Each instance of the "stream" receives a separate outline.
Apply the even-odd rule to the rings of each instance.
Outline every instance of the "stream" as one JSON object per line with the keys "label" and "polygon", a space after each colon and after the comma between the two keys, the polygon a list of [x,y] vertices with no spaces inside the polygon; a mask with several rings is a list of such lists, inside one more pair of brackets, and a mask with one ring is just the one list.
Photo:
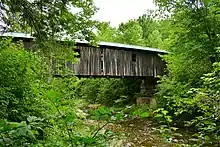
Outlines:
{"label": "stream", "polygon": [[122,146],[127,147],[171,147],[176,146],[172,143],[167,142],[157,133],[155,133],[152,121],[147,119],[132,119],[134,120],[126,121],[122,122],[116,125],[112,124],[107,126],[106,129],[109,129],[114,132],[120,132],[124,134],[126,138],[122,141],[120,143],[120,141],[115,144],[110,145],[116,147]]}

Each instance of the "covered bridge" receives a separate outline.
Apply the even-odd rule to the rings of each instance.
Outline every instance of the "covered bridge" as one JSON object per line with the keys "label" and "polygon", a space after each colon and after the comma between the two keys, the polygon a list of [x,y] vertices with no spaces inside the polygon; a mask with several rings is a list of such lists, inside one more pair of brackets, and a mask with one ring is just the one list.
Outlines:
{"label": "covered bridge", "polygon": [[[153,48],[138,46],[124,44],[105,42],[98,42],[99,47],[95,47],[90,45],[86,42],[80,41],[76,43],[76,47],[75,51],[79,53],[79,57],[78,64],[65,64],[71,69],[72,69],[77,76],[86,77],[145,77],[155,77],[159,75],[163,75],[164,73],[165,61],[164,63],[158,54],[166,54],[166,51]],[[23,41],[25,47],[28,49],[33,42],[33,38],[29,35],[22,33],[5,33],[0,35],[1,36],[10,36]]]}

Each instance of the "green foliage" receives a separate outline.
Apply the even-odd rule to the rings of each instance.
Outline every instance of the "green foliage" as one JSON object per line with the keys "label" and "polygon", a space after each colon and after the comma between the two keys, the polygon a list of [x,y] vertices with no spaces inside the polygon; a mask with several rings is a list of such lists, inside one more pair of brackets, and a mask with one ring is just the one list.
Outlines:
{"label": "green foliage", "polygon": [[[162,78],[159,86],[158,97],[160,103],[169,113],[174,118],[181,122],[186,120],[186,126],[193,126],[198,132],[197,139],[197,146],[202,145],[213,144],[218,139],[219,131],[219,105],[219,100],[218,87],[217,87],[219,79],[218,75],[219,71],[218,70],[219,54],[217,49],[219,45],[219,24],[220,20],[217,12],[219,12],[218,4],[215,0],[211,1],[190,1],[186,2],[182,1],[174,2],[170,6],[167,1],[162,1],[158,0],[158,2],[162,8],[165,8],[172,13],[170,20],[173,26],[169,40],[169,51],[172,53],[164,57],[168,67],[169,75]],[[213,68],[212,64],[217,61],[217,63],[215,63]]]}
{"label": "green foliage", "polygon": [[[160,125],[158,131],[169,141],[179,128],[172,127],[175,123],[179,124],[184,123],[185,127],[193,128],[196,133],[188,140],[197,146],[213,145],[219,140],[220,132],[220,106],[219,100],[220,71],[219,54],[220,14],[220,6],[218,0],[175,1],[165,0],[155,0],[165,15],[168,11],[170,16],[164,20],[159,12],[150,11],[136,19],[120,24],[119,28],[113,28],[107,23],[100,23],[97,38],[99,40],[154,47],[168,50],[170,54],[163,56],[167,64],[168,75],[162,77],[158,87],[157,99],[161,107],[152,113],[150,107],[133,107],[121,110],[102,106],[90,114],[93,119],[107,122],[104,126],[95,129],[84,124],[87,115],[80,109],[84,105],[81,99],[85,99],[88,103],[100,103],[110,106],[122,106],[134,102],[134,96],[139,90],[140,81],[121,79],[85,79],[79,80],[63,65],[67,62],[75,63],[74,42],[66,40],[64,44],[58,44],[56,39],[72,38],[85,39],[92,42],[94,38],[93,30],[96,24],[90,19],[96,10],[91,0],[81,1],[32,1],[21,0],[17,1],[2,1],[0,11],[2,20],[7,30],[31,32],[36,38],[35,53],[25,51],[21,44],[12,43],[11,40],[0,39],[0,142],[1,146],[107,146],[108,137],[115,136],[107,130],[102,134],[100,130],[108,123],[120,121],[126,118],[126,114],[144,118],[153,116]],[[53,69],[63,77],[58,79],[53,77]],[[57,67],[53,66],[52,60],[56,59]],[[76,9],[80,12],[72,13]]]}
{"label": "green foliage", "polygon": [[168,124],[172,123],[172,117],[168,115],[169,112],[163,108],[159,108],[152,113],[156,114],[154,116],[154,118],[160,120],[158,122],[162,124]]}
{"label": "green foliage", "polygon": [[134,101],[134,97],[135,93],[139,92],[139,85],[140,81],[138,80],[120,79],[82,79],[77,82],[77,84],[75,90],[75,96],[78,98],[82,98],[87,100],[88,102],[93,103],[99,103],[110,106],[114,105],[121,106],[119,105],[124,105]]}
{"label": "green foliage", "polygon": [[91,113],[92,118],[98,120],[105,120],[110,121],[111,120],[112,112],[112,111],[114,111],[109,108],[102,106],[96,110],[93,110]]}
{"label": "green foliage", "polygon": [[150,106],[144,105],[140,106],[136,106],[132,108],[129,109],[131,110],[129,110],[132,116],[136,117],[145,118],[152,117],[151,111],[149,107]]}
{"label": "green foliage", "polygon": [[0,142],[1,146],[28,146],[34,144],[32,143],[36,143],[39,136],[42,130],[41,125],[42,127],[42,119],[35,117],[29,117],[28,120],[29,124],[28,124],[24,121],[20,122],[22,123],[14,122],[9,122],[6,120],[1,120],[0,123],[1,124],[0,131],[1,137]]}
{"label": "green foliage", "polygon": [[156,48],[167,49],[167,39],[169,38],[171,25],[169,20],[156,20],[155,17],[161,17],[161,14],[157,14],[159,11],[148,10],[148,11],[137,19],[129,20],[129,21],[125,23],[121,23],[118,28],[114,28],[109,25],[109,23],[103,22],[99,24],[99,30],[97,34],[97,40],[104,41],[114,42],[128,44],[144,46],[152,47]]}
{"label": "green foliage", "polygon": [[[167,63],[167,67],[169,72],[169,75],[163,77],[160,82],[158,94],[158,101],[169,113],[173,118],[181,122],[186,121],[186,125],[194,128],[198,133],[196,140],[198,146],[210,144],[214,144],[215,140],[218,140],[219,127],[219,97],[217,84],[219,80],[218,73],[219,51],[218,53],[219,39],[219,27],[220,21],[218,11],[219,13],[219,4],[216,0],[208,1],[204,0],[200,1],[173,1],[172,4],[167,1],[157,0],[158,4],[160,5],[161,9],[165,9],[171,13],[170,19],[172,26],[170,33],[169,42],[167,47],[171,54],[165,56],[164,58]],[[212,65],[214,62],[214,69]]]}
{"label": "green foliage", "polygon": [[21,0],[2,0],[1,3],[1,9],[0,11],[2,15],[0,17],[2,21],[1,30],[4,29],[14,32],[19,32],[23,31],[28,32],[32,32],[40,42],[46,41],[56,38],[63,38],[63,35],[73,38],[80,38],[90,40],[89,38],[94,38],[94,35],[92,31],[94,27],[95,21],[91,20],[91,16],[95,13],[96,9],[92,0],[87,0],[83,1],[77,0],[53,1],[47,1],[43,0],[41,1],[35,0],[31,1]]}
{"label": "green foliage", "polygon": [[209,143],[216,142],[213,140],[218,139],[218,138],[220,130],[219,124],[220,116],[220,104],[219,102],[220,98],[218,88],[219,90],[219,78],[220,80],[219,74],[220,64],[215,62],[214,67],[214,71],[211,73],[205,74],[202,78],[202,82],[203,80],[202,86],[199,88],[193,88],[188,91],[189,94],[194,100],[198,109],[197,112],[203,114],[199,116],[195,116],[191,121],[189,121],[187,125],[193,125],[198,129],[200,136],[200,140],[203,144],[207,142],[211,142]]}
{"label": "green foliage", "polygon": [[144,41],[142,37],[143,32],[141,27],[138,22],[134,20],[130,20],[130,21],[124,24],[123,23],[119,25],[118,32],[119,30],[119,39],[120,43],[130,44],[137,45],[144,45]]}
{"label": "green foliage", "polygon": [[150,10],[146,10],[148,11],[137,19],[139,24],[141,27],[143,31],[143,33],[142,37],[145,43],[145,46],[153,47],[156,48],[165,49],[167,48],[163,45],[166,43],[165,40],[166,39],[169,37],[169,31],[170,25],[168,20],[162,20],[164,19],[159,20],[159,21],[154,18],[160,17],[159,18],[161,17],[161,14],[158,14],[159,11]]}
{"label": "green foliage", "polygon": [[109,42],[117,42],[118,36],[117,36],[118,34],[117,29],[110,26],[110,24],[106,22],[103,22],[99,24],[97,36],[97,40]]}
{"label": "green foliage", "polygon": [[[96,10],[94,6],[93,1],[89,0],[83,1],[31,1],[21,0],[13,1],[1,1],[1,8],[0,13],[5,15],[0,16],[2,21],[1,30],[20,32],[21,31],[31,33],[35,38],[35,45],[31,48],[33,52],[28,52],[24,50],[23,46],[11,42],[11,40],[0,40],[0,103],[2,107],[0,109],[1,124],[0,129],[0,143],[4,146],[106,146],[106,141],[107,133],[101,133],[95,137],[91,136],[92,129],[84,124],[82,113],[78,100],[74,99],[77,78],[67,69],[63,66],[67,62],[75,63],[74,43],[71,39],[84,39],[90,42],[94,42],[94,30],[96,23],[90,19]],[[53,77],[54,70],[58,72],[62,77],[58,79]],[[65,40],[63,43],[57,42],[58,39]],[[53,66],[56,61],[57,67]],[[76,10],[78,12],[72,13]]]}
{"label": "green foliage", "polygon": [[[0,40],[1,47],[0,50],[0,61],[1,59],[0,68],[0,101],[1,105],[0,112],[1,116],[0,121],[0,142],[2,146],[70,146],[101,146],[105,143],[104,136],[102,142],[92,137],[90,133],[94,131],[88,127],[83,127],[82,114],[80,110],[82,106],[82,101],[80,102],[74,98],[75,94],[74,89],[76,85],[77,78],[74,76],[59,78],[50,77],[50,81],[48,83],[48,71],[42,59],[38,56],[36,54],[25,51],[23,47],[19,44],[12,43],[11,40]],[[83,128],[84,131],[78,131]]]}
{"label": "green foliage", "polygon": [[26,119],[29,115],[33,115],[41,117],[45,113],[41,110],[44,110],[45,104],[40,98],[36,97],[39,94],[37,89],[39,84],[38,77],[44,79],[43,74],[38,72],[42,70],[41,62],[40,64],[40,58],[36,56],[29,53],[23,49],[21,45],[17,44],[11,43],[11,40],[1,40],[0,43],[0,83],[1,83],[0,88],[0,95],[1,109],[0,113],[1,118],[7,119],[11,121],[20,121]]}

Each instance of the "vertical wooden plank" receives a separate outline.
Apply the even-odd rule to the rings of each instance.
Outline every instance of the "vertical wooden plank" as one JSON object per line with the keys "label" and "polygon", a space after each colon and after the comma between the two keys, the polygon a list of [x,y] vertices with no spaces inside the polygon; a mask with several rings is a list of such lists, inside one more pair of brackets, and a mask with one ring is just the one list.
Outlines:
{"label": "vertical wooden plank", "polygon": [[84,68],[85,66],[84,71],[84,75],[89,75],[89,70],[90,72],[88,64],[89,56],[90,53],[88,48],[87,47],[83,47],[83,48],[85,55],[85,64]]}
{"label": "vertical wooden plank", "polygon": [[105,75],[109,74],[108,73],[108,50],[106,48],[104,52],[105,54]]}
{"label": "vertical wooden plank", "polygon": [[141,67],[139,67],[141,72],[140,73],[141,76],[143,76],[143,56],[144,58],[143,54],[139,54],[141,55],[140,66]]}
{"label": "vertical wooden plank", "polygon": [[[80,49],[80,58],[78,62],[78,75],[81,75],[82,61],[83,63],[82,59],[83,61],[83,52],[81,48],[82,47],[77,46],[77,49]],[[74,66],[74,70],[77,70],[75,64]]]}
{"label": "vertical wooden plank", "polygon": [[112,65],[111,62],[112,64],[111,60],[112,62],[111,58],[112,60],[111,51],[112,50],[108,49],[108,67],[109,71],[108,69],[108,75],[111,75],[112,73]]}
{"label": "vertical wooden plank", "polygon": [[94,76],[95,74],[95,59],[96,61],[95,56],[95,49],[93,46],[91,49],[91,54],[92,66],[90,63],[91,67],[91,75]]}
{"label": "vertical wooden plank", "polygon": [[103,74],[104,76],[106,72],[105,69],[105,49],[103,49]]}
{"label": "vertical wooden plank", "polygon": [[143,63],[142,68],[142,76],[146,76],[147,75],[146,71],[147,61],[146,55],[143,51],[142,54],[142,61],[143,59],[142,65]]}
{"label": "vertical wooden plank", "polygon": [[90,56],[91,58],[91,48],[87,47],[85,48],[88,50],[87,55],[87,74],[85,75],[91,75],[91,66],[90,65],[91,61]]}
{"label": "vertical wooden plank", "polygon": [[125,63],[125,67],[126,66],[125,70],[126,72],[126,76],[129,76],[129,63],[128,65],[129,59],[128,61],[129,57],[129,51],[125,51],[125,61],[124,59]]}
{"label": "vertical wooden plank", "polygon": [[129,75],[132,76],[132,51],[130,51],[128,57],[129,57],[128,62],[129,71]]}
{"label": "vertical wooden plank", "polygon": [[151,64],[150,59],[151,55],[150,54],[145,52],[146,64],[146,76],[151,76],[150,65]]}
{"label": "vertical wooden plank", "polygon": [[98,59],[96,59],[96,48],[93,47],[93,68],[92,73],[93,71],[92,75],[96,75],[96,63]]}
{"label": "vertical wooden plank", "polygon": [[153,58],[154,56],[154,77],[156,77],[157,73],[157,65],[156,56],[154,54]]}
{"label": "vertical wooden plank", "polygon": [[119,76],[123,76],[123,51],[122,50],[118,50],[118,71],[119,69],[118,74]]}
{"label": "vertical wooden plank", "polygon": [[146,54],[147,60],[147,76],[151,76],[150,62],[150,55],[148,54]]}
{"label": "vertical wooden plank", "polygon": [[91,75],[91,65],[90,67],[91,61],[91,48],[90,47],[86,47],[87,53],[87,70],[86,75],[89,76]]}
{"label": "vertical wooden plank", "polygon": [[120,64],[120,52],[122,51],[118,50],[117,51],[117,76],[120,76],[121,75],[120,72],[121,71],[120,66],[121,62]]}
{"label": "vertical wooden plank", "polygon": [[139,64],[139,53],[137,51],[136,56],[136,67],[135,65],[136,71],[136,76],[139,76],[139,68],[138,70]]}
{"label": "vertical wooden plank", "polygon": [[90,61],[87,63],[89,63],[90,69],[90,76],[93,75],[93,70],[94,72],[93,65],[94,67],[93,59],[94,55],[93,54],[93,47],[89,47],[90,49],[90,59],[89,57]]}
{"label": "vertical wooden plank", "polygon": [[124,67],[123,65],[124,69],[123,72],[124,70],[124,75],[125,77],[127,73],[126,72],[126,67],[127,69],[126,64],[126,55],[127,55],[125,51],[123,51],[123,63]]}
{"label": "vertical wooden plank", "polygon": [[108,73],[107,68],[107,64],[108,58],[107,53],[107,49],[103,49],[103,58],[104,56],[103,64],[104,68],[103,66],[104,74],[103,73],[104,76],[107,75],[107,71]]}
{"label": "vertical wooden plank", "polygon": [[137,65],[138,72],[138,76],[141,76],[141,63],[142,57],[140,52],[138,52],[138,59],[139,57],[138,62],[138,67]]}
{"label": "vertical wooden plank", "polygon": [[88,53],[88,62],[87,60],[88,73],[87,75],[90,76],[91,74],[91,59],[92,57],[91,52],[91,48],[90,47],[86,47],[89,52]]}
{"label": "vertical wooden plank", "polygon": [[130,56],[129,58],[130,54],[130,51],[126,51],[126,60],[125,58],[126,64],[126,76],[130,76],[130,65],[129,67],[130,63]]}
{"label": "vertical wooden plank", "polygon": [[137,51],[136,56],[136,67],[135,65],[136,72],[136,76],[139,76],[139,67],[138,69],[139,65],[139,59],[140,61],[139,57],[140,59],[139,54]]}
{"label": "vertical wooden plank", "polygon": [[112,49],[112,62],[113,76],[117,75],[116,74],[116,63],[115,65],[116,61],[115,56],[116,52],[115,48],[113,51]]}
{"label": "vertical wooden plank", "polygon": [[106,74],[104,75],[108,75],[109,73],[109,62],[108,49],[105,49],[105,66]]}
{"label": "vertical wooden plank", "polygon": [[96,69],[95,72],[96,70],[95,74],[99,76],[100,74],[100,64],[101,56],[99,55],[100,49],[101,48],[97,48],[96,51],[96,55],[95,59],[98,59],[95,61],[98,61],[94,64],[96,64]]}
{"label": "vertical wooden plank", "polygon": [[[137,52],[133,51],[131,54],[131,62],[130,60],[131,68],[131,76],[136,76],[136,70],[137,60],[138,56],[137,58]],[[133,62],[133,56],[136,57]]]}
{"label": "vertical wooden plank", "polygon": [[124,62],[125,56],[124,58],[125,54],[123,49],[122,51],[122,55],[120,56],[122,56],[121,60],[122,66],[122,76],[125,76],[125,67],[126,69],[125,64],[125,60]]}
{"label": "vertical wooden plank", "polygon": [[143,67],[144,71],[143,69],[143,76],[148,76],[148,55],[147,54],[143,52],[143,61],[144,59]]}
{"label": "vertical wooden plank", "polygon": [[101,48],[99,48],[98,56],[99,58],[99,69],[98,70],[100,75],[103,75],[104,71],[104,67],[103,60],[104,60],[103,53],[103,49]]}
{"label": "vertical wooden plank", "polygon": [[155,78],[158,74],[158,66],[159,62],[157,56],[157,54],[154,55],[154,59],[155,73]]}
{"label": "vertical wooden plank", "polygon": [[136,62],[134,67],[135,69],[135,76],[139,75],[138,74],[138,67],[137,69],[138,65],[138,62],[139,58],[137,52],[136,53]]}
{"label": "vertical wooden plank", "polygon": [[80,69],[80,75],[84,75],[85,68],[86,64],[86,63],[85,59],[86,61],[85,57],[86,58],[85,54],[85,50],[84,50],[83,46],[79,47],[82,49],[80,49],[82,52],[81,58]]}
{"label": "vertical wooden plank", "polygon": [[85,74],[86,64],[86,53],[84,47],[81,47],[81,49],[83,53],[82,60],[83,58],[81,65],[81,75],[84,75]]}
{"label": "vertical wooden plank", "polygon": [[154,57],[155,56],[151,55],[151,75],[154,76]]}
{"label": "vertical wooden plank", "polygon": [[113,50],[109,49],[108,50],[108,57],[109,61],[108,59],[109,63],[108,65],[109,69],[109,75],[108,73],[109,76],[112,75],[112,58],[111,51]]}
{"label": "vertical wooden plank", "polygon": [[139,68],[138,66],[139,70],[139,76],[142,76],[142,55],[139,53],[140,58],[139,63]]}
{"label": "vertical wooden plank", "polygon": [[129,76],[129,62],[128,64],[129,60],[129,51],[125,51],[125,62],[126,70],[125,68],[126,74],[126,76]]}
{"label": "vertical wooden plank", "polygon": [[114,50],[113,49],[109,49],[109,54],[110,68],[110,75],[111,75],[115,74],[113,72],[113,56],[114,58],[113,53]]}
{"label": "vertical wooden plank", "polygon": [[110,75],[111,75],[115,74],[113,72],[113,52],[114,50],[113,49],[109,49],[110,61]]}
{"label": "vertical wooden plank", "polygon": [[115,75],[118,76],[118,50],[115,50],[115,56],[114,54],[115,58],[114,56],[115,60]]}
{"label": "vertical wooden plank", "polygon": [[143,51],[141,55],[142,59],[142,63],[141,67],[142,71],[142,76],[145,76],[145,68],[146,64],[145,66],[146,61],[145,63],[145,57],[146,57],[143,53]]}
{"label": "vertical wooden plank", "polygon": [[152,58],[152,55],[150,53],[148,56],[148,63],[149,61],[148,65],[149,71],[149,76],[153,76],[152,69],[152,60],[151,62]]}
{"label": "vertical wooden plank", "polygon": [[80,75],[83,75],[84,63],[85,65],[84,61],[85,63],[85,53],[82,46],[80,48],[81,54],[80,65],[79,69]]}
{"label": "vertical wooden plank", "polygon": [[121,60],[122,56],[121,57],[122,53],[122,50],[118,50],[118,76],[122,76],[122,61],[121,63],[122,58]]}
{"label": "vertical wooden plank", "polygon": [[126,76],[126,68],[125,61],[126,57],[124,56],[126,56],[125,51],[122,52],[122,56],[123,70],[123,76]]}
{"label": "vertical wooden plank", "polygon": [[100,58],[98,54],[99,50],[99,48],[94,48],[94,75],[97,75],[98,77],[99,73],[99,62]]}
{"label": "vertical wooden plank", "polygon": [[130,69],[131,65],[130,67],[131,59],[131,55],[132,57],[131,51],[126,51],[126,61],[125,59],[126,63],[127,71],[127,76],[131,76],[131,67]]}
{"label": "vertical wooden plank", "polygon": [[111,58],[112,60],[111,51],[112,50],[108,49],[108,74],[109,76],[112,75],[112,65],[111,62],[112,64],[111,60],[112,62]]}

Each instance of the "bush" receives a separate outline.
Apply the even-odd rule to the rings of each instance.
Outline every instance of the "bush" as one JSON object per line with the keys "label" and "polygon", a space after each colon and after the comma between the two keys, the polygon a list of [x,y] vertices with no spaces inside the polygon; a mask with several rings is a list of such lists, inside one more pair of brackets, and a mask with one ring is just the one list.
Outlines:
{"label": "bush", "polygon": [[99,79],[82,79],[78,81],[78,83],[75,88],[75,94],[77,98],[82,98],[87,100],[88,102],[93,103],[99,103],[104,104],[109,106],[116,105],[123,105],[134,102],[134,95],[139,92],[139,90],[140,80],[120,79],[107,79],[101,78]]}
{"label": "bush", "polygon": [[164,77],[161,84],[158,86],[159,90],[157,97],[161,107],[166,108],[170,115],[174,116],[174,119],[178,119],[185,122],[185,126],[193,126],[198,133],[197,138],[200,144],[208,143],[212,143],[219,139],[218,137],[220,132],[220,95],[219,91],[220,87],[220,63],[215,63],[214,66],[215,67],[213,72],[206,74],[202,77],[201,76],[201,81],[195,89],[186,84],[178,82],[173,80],[168,77]]}
{"label": "bush", "polygon": [[77,146],[105,146],[105,134],[100,134],[103,136],[101,141],[98,137],[92,137],[91,132],[95,131],[83,125],[84,114],[80,109],[84,102],[74,99],[75,93],[77,86],[77,78],[74,76],[69,77],[54,78],[50,75],[48,75],[48,69],[44,58],[42,58],[31,52],[25,51],[21,44],[14,43],[9,39],[0,40],[0,117],[0,146]]}
{"label": "bush", "polygon": [[1,40],[0,43],[0,101],[1,109],[0,114],[0,118],[7,119],[11,121],[15,121],[19,122],[26,119],[29,115],[39,116],[38,117],[44,116],[43,115],[45,107],[44,102],[38,96],[37,98],[38,92],[38,86],[39,82],[38,79],[44,74],[40,74],[40,72],[42,67],[40,58],[25,51],[23,47],[19,44],[11,43],[11,40]]}

